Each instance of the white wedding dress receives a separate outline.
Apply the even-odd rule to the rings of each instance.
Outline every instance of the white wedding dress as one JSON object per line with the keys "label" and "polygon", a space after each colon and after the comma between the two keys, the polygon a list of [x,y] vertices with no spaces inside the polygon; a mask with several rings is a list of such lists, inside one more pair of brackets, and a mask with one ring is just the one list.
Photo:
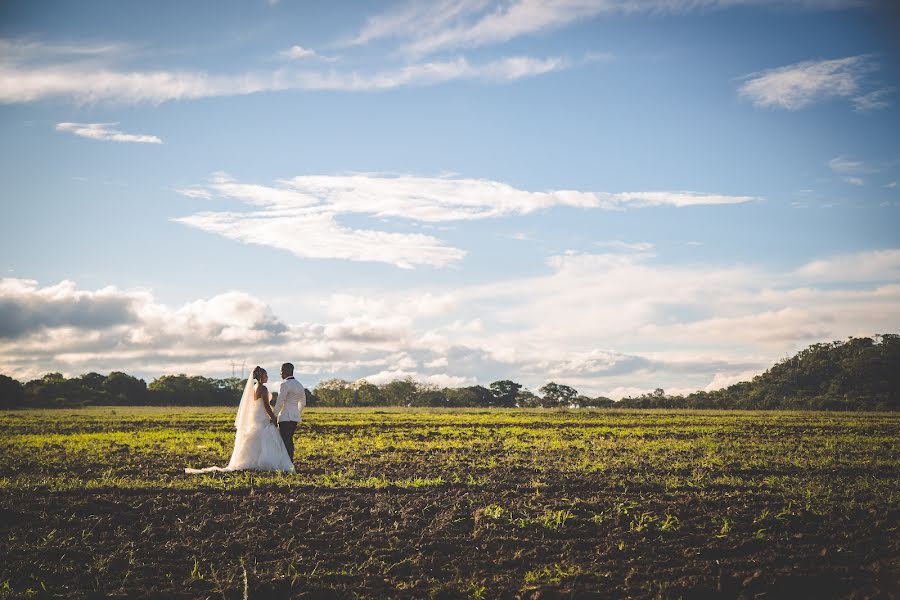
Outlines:
{"label": "white wedding dress", "polygon": [[235,420],[236,430],[234,448],[228,466],[224,468],[215,466],[198,469],[185,468],[185,473],[194,474],[213,472],[227,472],[243,470],[261,470],[294,472],[294,466],[288,454],[276,424],[272,424],[262,402],[269,402],[269,393],[265,385],[263,398],[257,400],[256,391],[259,384],[250,377],[245,387]]}

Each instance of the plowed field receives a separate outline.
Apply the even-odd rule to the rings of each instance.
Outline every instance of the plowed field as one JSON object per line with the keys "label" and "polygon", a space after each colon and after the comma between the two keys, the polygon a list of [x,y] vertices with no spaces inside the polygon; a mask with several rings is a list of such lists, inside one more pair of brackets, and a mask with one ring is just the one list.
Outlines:
{"label": "plowed field", "polygon": [[0,412],[0,597],[243,598],[465,597],[730,598],[900,598],[900,415],[746,412],[572,411],[307,410],[296,437],[296,474],[184,475],[183,468],[227,464],[233,438],[233,409],[108,408]]}

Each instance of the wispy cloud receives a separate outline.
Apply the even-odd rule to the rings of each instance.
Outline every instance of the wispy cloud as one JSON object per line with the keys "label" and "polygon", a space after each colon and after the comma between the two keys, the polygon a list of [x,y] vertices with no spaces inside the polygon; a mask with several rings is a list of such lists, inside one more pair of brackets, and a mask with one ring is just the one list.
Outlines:
{"label": "wispy cloud", "polygon": [[584,192],[569,190],[534,192],[518,189],[501,182],[453,177],[421,177],[409,175],[356,174],[328,176],[300,176],[266,185],[240,183],[224,173],[214,173],[206,184],[177,189],[179,193],[192,198],[226,197],[239,200],[259,209],[249,212],[205,212],[177,219],[181,223],[244,242],[271,246],[287,250],[301,257],[384,262],[406,269],[421,265],[442,267],[462,259],[466,251],[448,246],[435,237],[417,234],[345,228],[337,221],[341,215],[354,214],[379,219],[390,218],[428,223],[485,219],[527,214],[559,206],[587,209],[623,210],[632,207],[736,204],[753,200],[753,196],[730,196],[689,192],[638,192],[622,193]]}
{"label": "wispy cloud", "polygon": [[62,43],[49,43],[37,40],[23,39],[0,39],[0,57],[5,61],[22,62],[26,63],[49,59],[80,60],[88,58],[112,57],[121,55],[131,50],[130,46],[117,43],[74,43],[70,44]]}
{"label": "wispy cloud", "polygon": [[635,242],[631,243],[618,240],[612,240],[608,241],[593,242],[596,247],[607,248],[638,252],[650,252],[654,250],[655,246],[653,243],[645,242]]}
{"label": "wispy cloud", "polygon": [[623,207],[627,206],[636,207],[665,206],[683,207],[705,205],[722,205],[743,203],[762,199],[754,196],[738,196],[702,193],[687,191],[651,191],[649,192],[630,192],[603,194],[599,196],[611,202],[613,207]]}
{"label": "wispy cloud", "polygon": [[875,282],[900,282],[900,250],[894,249],[867,251],[851,254],[840,255],[811,261],[798,269],[793,273],[798,277],[807,281],[828,282],[866,281]]}
{"label": "wispy cloud", "polygon": [[844,175],[868,173],[874,172],[876,170],[862,161],[856,160],[843,156],[838,156],[828,161],[828,166],[833,172]]}
{"label": "wispy cloud", "polygon": [[853,98],[854,107],[857,112],[867,112],[886,108],[890,106],[889,98],[892,94],[893,90],[889,88],[884,88],[875,90]]}
{"label": "wispy cloud", "polygon": [[821,101],[833,98],[848,98],[853,100],[856,110],[872,110],[886,107],[887,90],[865,91],[866,79],[871,72],[878,69],[878,64],[868,55],[859,55],[838,59],[814,61],[807,61],[755,73],[745,76],[746,81],[739,89],[739,94],[747,98],[757,107],[799,110]]}
{"label": "wispy cloud", "polygon": [[278,56],[283,59],[296,61],[297,60],[323,60],[328,62],[332,62],[337,60],[336,58],[322,55],[312,49],[303,47],[299,45],[293,45],[277,53]]}
{"label": "wispy cloud", "polygon": [[193,186],[195,187],[189,187],[173,188],[173,190],[182,195],[194,199],[210,199],[214,196],[209,190],[199,187]]}
{"label": "wispy cloud", "polygon": [[394,38],[402,40],[402,52],[411,55],[424,55],[441,51],[475,47],[505,42],[519,37],[562,28],[571,24],[606,14],[663,13],[680,13],[728,8],[733,6],[754,5],[779,5],[810,9],[828,9],[862,4],[855,0],[647,0],[639,2],[628,0],[561,0],[550,2],[539,2],[532,0],[442,0],[435,2],[411,1],[385,13],[370,17],[356,35],[346,41],[346,45],[363,45],[377,40]]}
{"label": "wispy cloud", "polygon": [[158,137],[153,135],[125,133],[113,128],[119,123],[73,123],[65,122],[56,124],[56,130],[71,133],[78,136],[96,140],[122,142],[140,143],[161,144],[162,140]]}
{"label": "wispy cloud", "polygon": [[[128,70],[117,67],[107,60],[105,53],[97,52],[103,60],[82,61],[77,54],[68,56],[66,61],[50,54],[52,60],[21,45],[18,52],[11,52],[0,59],[0,104],[24,103],[50,99],[60,99],[83,103],[109,102],[158,104],[162,102],[290,90],[362,92],[394,89],[407,86],[435,85],[460,80],[502,83],[549,73],[570,67],[569,61],[558,57],[540,58],[525,56],[511,56],[481,63],[472,63],[463,57],[441,61],[421,62],[370,72],[284,68],[269,71],[223,74],[185,70]],[[5,42],[6,46],[16,46],[10,42]]]}

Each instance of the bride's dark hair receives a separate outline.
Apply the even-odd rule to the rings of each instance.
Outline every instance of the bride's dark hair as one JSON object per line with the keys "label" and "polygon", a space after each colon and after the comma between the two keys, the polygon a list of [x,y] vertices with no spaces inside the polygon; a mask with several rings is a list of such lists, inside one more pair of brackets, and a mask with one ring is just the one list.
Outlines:
{"label": "bride's dark hair", "polygon": [[259,380],[259,378],[260,374],[265,372],[265,368],[264,370],[261,366],[256,366],[253,371],[252,374],[253,379]]}

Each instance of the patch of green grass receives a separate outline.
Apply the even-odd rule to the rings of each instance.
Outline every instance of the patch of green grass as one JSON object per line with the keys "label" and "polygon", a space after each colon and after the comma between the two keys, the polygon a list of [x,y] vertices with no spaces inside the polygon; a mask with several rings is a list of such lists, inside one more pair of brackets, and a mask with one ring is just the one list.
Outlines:
{"label": "patch of green grass", "polygon": [[[679,526],[676,517],[662,517],[667,507],[649,506],[629,489],[679,496],[726,492],[738,495],[753,491],[784,500],[762,519],[790,520],[799,510],[823,516],[884,508],[900,500],[900,457],[895,450],[900,431],[900,415],[880,413],[819,413],[716,411],[405,409],[307,409],[295,439],[296,474],[258,473],[184,475],[183,468],[227,464],[232,446],[234,408],[96,407],[83,409],[0,411],[0,489],[17,492],[122,489],[204,490],[270,487],[284,489],[309,487],[396,488],[519,486],[537,503],[535,509],[505,507],[510,513],[494,519],[516,526],[533,525],[553,530],[583,518],[601,527],[615,522],[642,532],[651,527],[670,532]],[[569,481],[592,482],[617,491],[603,510],[580,512],[540,505],[543,485]]]}
{"label": "patch of green grass", "polygon": [[568,566],[559,563],[555,563],[536,569],[527,571],[524,576],[524,585],[529,586],[548,584],[558,584],[566,579],[577,576],[582,571],[576,566]]}

